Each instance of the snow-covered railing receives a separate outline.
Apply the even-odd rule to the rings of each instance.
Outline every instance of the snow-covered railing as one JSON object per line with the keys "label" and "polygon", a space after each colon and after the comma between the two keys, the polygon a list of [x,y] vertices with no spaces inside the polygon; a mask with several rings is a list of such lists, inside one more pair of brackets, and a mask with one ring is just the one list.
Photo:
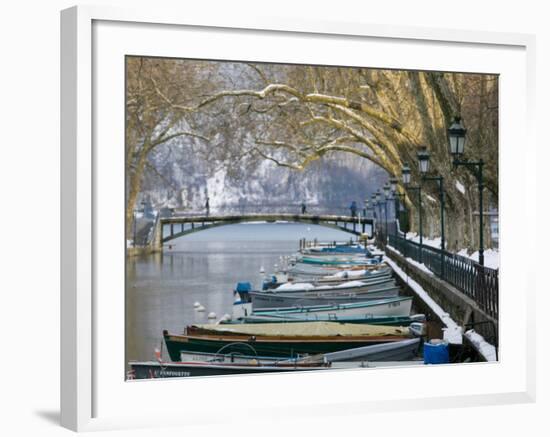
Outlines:
{"label": "snow-covered railing", "polygon": [[406,258],[410,258],[424,265],[437,276],[458,289],[477,303],[481,310],[491,317],[498,319],[498,302],[499,278],[498,269],[492,269],[481,265],[471,259],[433,247],[420,244],[397,235],[389,234],[389,244],[398,251]]}

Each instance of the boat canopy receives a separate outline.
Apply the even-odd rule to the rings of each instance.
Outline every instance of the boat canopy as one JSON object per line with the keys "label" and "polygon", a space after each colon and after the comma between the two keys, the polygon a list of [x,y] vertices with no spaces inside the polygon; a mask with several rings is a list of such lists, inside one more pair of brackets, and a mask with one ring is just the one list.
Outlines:
{"label": "boat canopy", "polygon": [[401,327],[377,325],[329,322],[298,322],[286,324],[284,323],[240,324],[233,325],[203,324],[193,325],[193,327],[210,331],[214,331],[221,334],[226,333],[251,335],[262,336],[262,335],[291,337],[294,336],[366,336],[405,335],[409,335],[409,329],[405,327]]}

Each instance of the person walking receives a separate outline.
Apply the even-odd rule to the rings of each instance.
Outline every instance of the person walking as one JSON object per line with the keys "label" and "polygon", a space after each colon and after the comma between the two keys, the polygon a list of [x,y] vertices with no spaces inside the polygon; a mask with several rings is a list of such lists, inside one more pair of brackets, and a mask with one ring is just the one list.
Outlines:
{"label": "person walking", "polygon": [[209,197],[207,197],[206,200],[205,208],[206,210],[206,216],[208,217],[210,213]]}
{"label": "person walking", "polygon": [[302,202],[301,205],[301,214],[306,214],[306,206],[305,202]]}

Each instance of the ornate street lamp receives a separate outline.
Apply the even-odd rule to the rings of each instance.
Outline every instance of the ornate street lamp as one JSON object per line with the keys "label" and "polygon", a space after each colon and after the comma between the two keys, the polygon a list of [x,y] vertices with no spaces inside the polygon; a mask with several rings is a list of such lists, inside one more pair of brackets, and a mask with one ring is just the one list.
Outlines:
{"label": "ornate street lamp", "polygon": [[478,183],[479,201],[479,264],[484,265],[484,248],[483,225],[483,168],[484,164],[483,160],[473,161],[461,160],[465,150],[466,136],[467,131],[462,124],[460,117],[455,117],[454,121],[448,129],[449,147],[449,151],[453,159],[453,165],[455,169],[458,166],[464,166],[472,172],[476,178]]}
{"label": "ornate street lamp", "polygon": [[396,192],[397,190],[398,179],[395,177],[391,177],[389,180],[389,182],[391,189],[392,192]]}
{"label": "ornate street lamp", "polygon": [[384,205],[385,231],[385,237],[387,241],[388,235],[388,211],[387,206],[390,194],[390,185],[391,184],[387,183],[383,186],[384,195],[384,199],[383,203]]}
{"label": "ornate street lamp", "polygon": [[430,162],[430,154],[427,150],[425,146],[419,152],[418,150],[417,155],[419,166],[419,171],[421,175],[425,175],[429,172]]}
{"label": "ornate street lamp", "polygon": [[441,233],[441,250],[445,250],[445,238],[444,215],[445,202],[444,195],[443,176],[426,176],[430,168],[430,153],[424,148],[416,154],[419,161],[419,168],[423,181],[435,181],[438,183],[440,203],[440,211]]}
{"label": "ornate street lamp", "polygon": [[445,239],[445,232],[444,215],[445,203],[443,182],[444,178],[441,176],[428,176],[427,174],[430,168],[430,154],[424,147],[417,155],[419,162],[419,169],[422,177],[422,181],[435,181],[438,183],[440,204],[440,223],[441,227],[440,231],[441,241],[441,268],[440,275],[443,276],[444,272],[444,261]]}
{"label": "ornate street lamp", "polygon": [[389,180],[389,182],[391,190],[391,197],[393,198],[394,202],[394,212],[396,224],[396,235],[397,233],[397,224],[399,221],[399,199],[403,197],[402,196],[401,194],[397,192],[397,188],[398,180],[395,176],[392,176]]}
{"label": "ornate street lamp", "polygon": [[402,180],[404,185],[407,186],[410,184],[411,176],[411,171],[408,165],[408,164],[405,163],[402,169]]}
{"label": "ornate street lamp", "polygon": [[418,195],[419,225],[419,242],[420,246],[419,255],[419,262],[422,263],[422,253],[423,241],[422,218],[422,204],[421,193],[422,189],[421,185],[415,186],[410,186],[411,178],[411,170],[407,163],[403,165],[402,172],[402,179],[405,189],[412,191],[417,191]]}
{"label": "ornate street lamp", "polygon": [[454,159],[457,160],[461,158],[464,153],[466,139],[466,135],[467,131],[462,124],[460,117],[456,117],[448,130],[449,146],[449,152]]}
{"label": "ornate street lamp", "polygon": [[369,209],[369,200],[367,197],[364,201],[364,206],[363,215],[366,219],[367,216],[367,213]]}
{"label": "ornate street lamp", "polygon": [[387,181],[386,183],[383,187],[384,195],[386,199],[389,195],[390,191],[390,185]]}

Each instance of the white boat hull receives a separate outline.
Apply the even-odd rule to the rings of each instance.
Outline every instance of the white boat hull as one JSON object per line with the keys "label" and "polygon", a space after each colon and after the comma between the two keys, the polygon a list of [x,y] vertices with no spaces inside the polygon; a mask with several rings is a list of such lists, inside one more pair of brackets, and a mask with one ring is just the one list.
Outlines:
{"label": "white boat hull", "polygon": [[383,301],[369,305],[345,304],[329,307],[319,307],[285,308],[273,309],[266,311],[254,311],[252,315],[268,315],[275,314],[279,315],[312,313],[320,315],[329,315],[338,317],[347,316],[409,316],[411,311],[412,303],[412,298]]}

